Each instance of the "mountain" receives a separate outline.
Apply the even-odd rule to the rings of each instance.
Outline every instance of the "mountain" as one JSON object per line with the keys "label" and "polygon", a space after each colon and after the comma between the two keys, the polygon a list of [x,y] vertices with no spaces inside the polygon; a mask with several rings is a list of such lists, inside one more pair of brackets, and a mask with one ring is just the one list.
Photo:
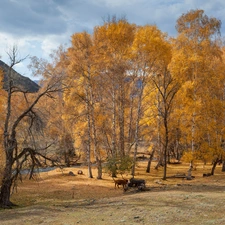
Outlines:
{"label": "mountain", "polygon": [[[38,84],[31,80],[30,78],[23,76],[17,72],[13,69],[12,70],[12,74],[13,85],[23,90],[24,91],[31,93],[37,92],[39,89],[40,88]],[[7,78],[8,80],[7,74],[9,70],[10,67],[2,61],[0,59],[0,67],[3,71],[4,75],[3,82],[3,87],[6,91],[7,89]]]}

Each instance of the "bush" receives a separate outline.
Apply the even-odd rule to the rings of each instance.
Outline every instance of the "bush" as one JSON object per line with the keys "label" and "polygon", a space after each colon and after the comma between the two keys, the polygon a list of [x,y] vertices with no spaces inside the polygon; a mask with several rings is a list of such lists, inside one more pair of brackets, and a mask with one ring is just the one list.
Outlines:
{"label": "bush", "polygon": [[108,174],[114,177],[118,175],[116,174],[121,174],[121,175],[125,173],[126,172],[130,171],[133,164],[133,160],[129,156],[125,156],[123,157],[114,157],[108,158],[108,159],[105,166],[104,167],[105,169]]}

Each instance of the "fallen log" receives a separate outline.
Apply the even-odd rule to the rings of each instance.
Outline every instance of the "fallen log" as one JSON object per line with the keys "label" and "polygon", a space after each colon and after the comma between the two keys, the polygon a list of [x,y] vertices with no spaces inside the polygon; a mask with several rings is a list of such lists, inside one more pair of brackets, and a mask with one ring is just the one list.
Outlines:
{"label": "fallen log", "polygon": [[[186,174],[176,174],[176,175],[165,177],[168,178],[181,178],[185,179],[189,177],[186,175]],[[195,176],[191,176],[190,178],[193,178],[191,179],[195,178]]]}

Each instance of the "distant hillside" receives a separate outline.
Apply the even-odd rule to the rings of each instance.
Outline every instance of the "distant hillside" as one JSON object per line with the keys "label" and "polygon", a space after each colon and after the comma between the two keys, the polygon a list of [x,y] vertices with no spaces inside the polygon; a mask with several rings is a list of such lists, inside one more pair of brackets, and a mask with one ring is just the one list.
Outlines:
{"label": "distant hillside", "polygon": [[41,80],[34,80],[32,81],[39,85],[40,81]]}
{"label": "distant hillside", "polygon": [[[25,91],[32,93],[37,92],[39,89],[40,88],[38,84],[31,80],[30,78],[23,76],[17,72],[13,69],[12,72],[13,85]],[[0,59],[0,68],[3,69],[4,73],[4,77],[3,82],[4,82],[3,87],[6,91],[7,89],[7,79],[8,79],[6,75],[9,69],[9,66],[2,61]]]}

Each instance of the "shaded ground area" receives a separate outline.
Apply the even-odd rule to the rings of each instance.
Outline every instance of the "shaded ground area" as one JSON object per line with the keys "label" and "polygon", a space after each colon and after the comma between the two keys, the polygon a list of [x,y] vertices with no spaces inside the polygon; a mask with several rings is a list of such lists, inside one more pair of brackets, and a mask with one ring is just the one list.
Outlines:
{"label": "shaded ground area", "polygon": [[[95,224],[105,225],[118,224],[225,224],[224,209],[225,187],[225,174],[221,173],[221,168],[217,168],[215,176],[207,177],[202,178],[202,173],[208,172],[210,167],[199,166],[193,173],[196,178],[190,181],[182,179],[168,179],[165,181],[161,181],[162,170],[154,171],[153,169],[151,174],[145,174],[145,163],[140,163],[137,172],[137,178],[147,179],[147,191],[139,192],[135,189],[129,189],[125,194],[121,188],[115,190],[113,180],[105,173],[102,180],[92,179],[87,178],[87,171],[83,167],[84,175],[68,176],[69,171],[73,171],[75,175],[78,169],[74,168],[68,168],[63,171],[57,170],[51,171],[47,173],[42,173],[34,180],[30,181],[26,179],[23,183],[18,183],[17,192],[14,193],[12,200],[20,206],[9,210],[0,210],[0,225],[48,224],[61,225],[84,224],[88,225]],[[169,175],[187,171],[187,165],[173,165],[168,168]],[[123,176],[129,178],[128,174]]]}

